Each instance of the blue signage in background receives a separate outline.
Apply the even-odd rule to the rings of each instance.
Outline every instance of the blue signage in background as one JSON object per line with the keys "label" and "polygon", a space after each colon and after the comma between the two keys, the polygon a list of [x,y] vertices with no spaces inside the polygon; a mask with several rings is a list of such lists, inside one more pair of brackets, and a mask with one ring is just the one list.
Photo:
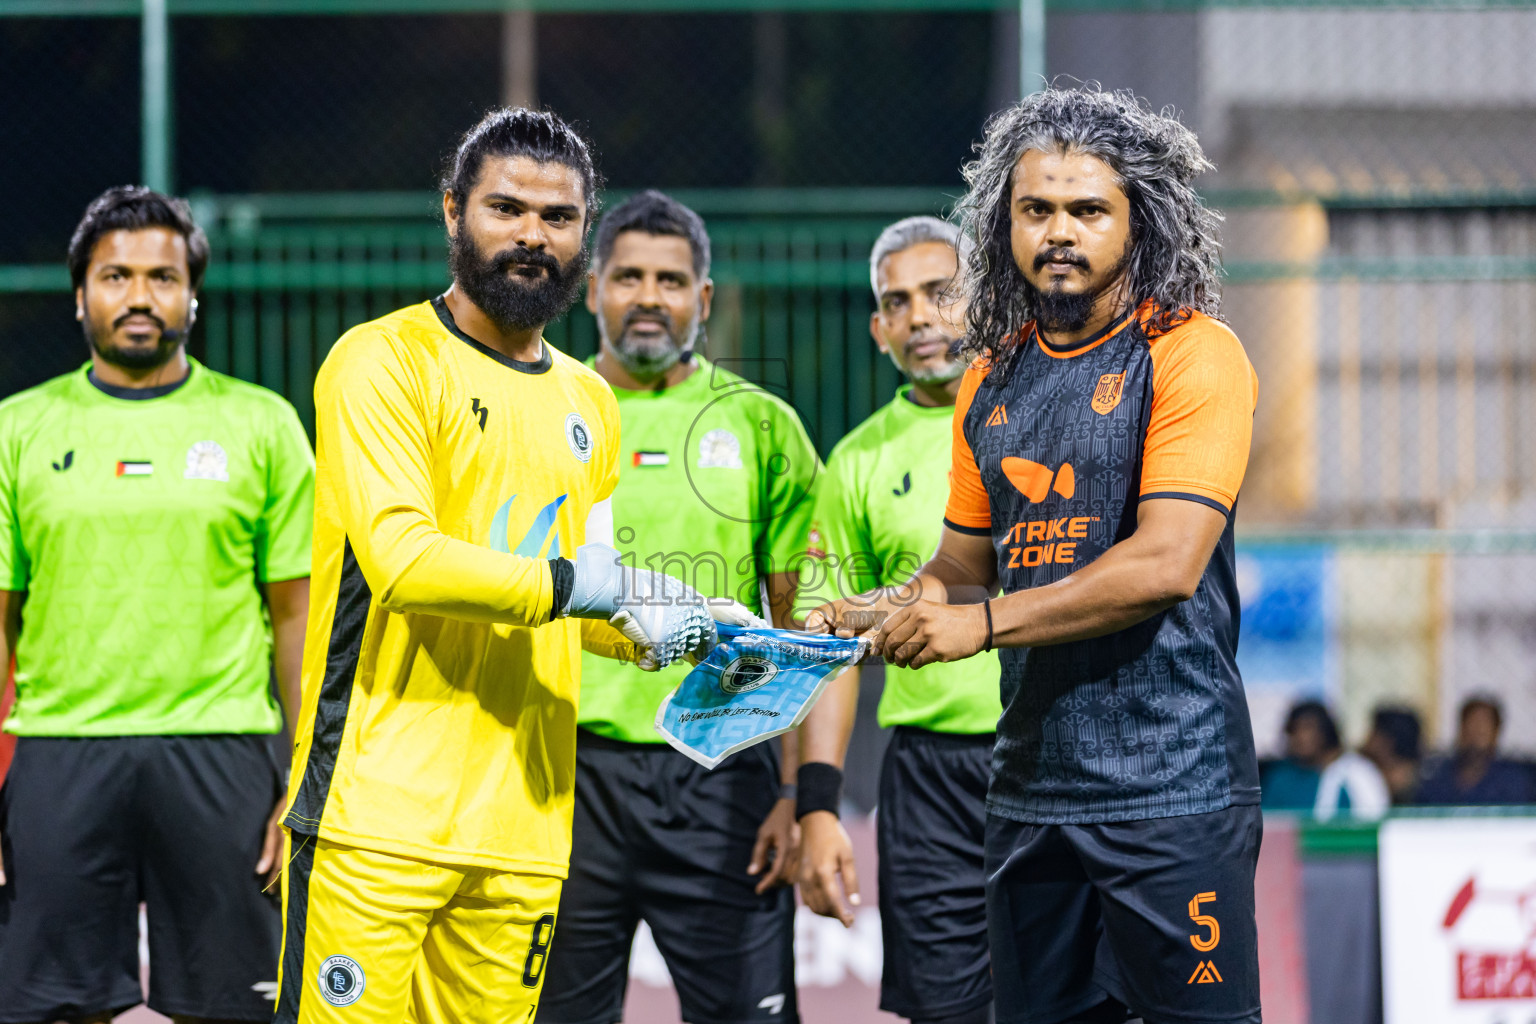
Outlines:
{"label": "blue signage in background", "polygon": [[1302,699],[1328,700],[1337,693],[1337,664],[1334,621],[1336,582],[1334,550],[1329,546],[1241,542],[1236,549],[1237,581],[1241,599],[1240,634],[1237,659],[1250,704],[1256,741],[1261,754],[1277,754],[1281,727],[1290,705]]}

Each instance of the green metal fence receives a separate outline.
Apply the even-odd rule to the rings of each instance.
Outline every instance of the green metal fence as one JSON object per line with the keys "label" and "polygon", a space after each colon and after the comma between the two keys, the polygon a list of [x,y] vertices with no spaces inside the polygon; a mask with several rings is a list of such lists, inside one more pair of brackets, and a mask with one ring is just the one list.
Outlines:
{"label": "green metal fence", "polygon": [[[197,197],[198,219],[208,226],[213,251],[191,349],[210,366],[285,394],[312,430],[312,375],[340,333],[357,324],[438,293],[448,285],[443,226],[435,218],[433,195]],[[709,218],[717,292],[705,350],[711,357],[732,359],[799,407],[825,454],[844,433],[888,399],[899,381],[889,360],[877,357],[867,329],[873,306],[866,258],[876,236],[893,218],[916,212],[940,212],[952,199],[936,189],[678,193]],[[68,279],[61,265],[0,266],[0,294],[36,299],[58,294],[58,321],[66,324]],[[596,353],[598,336],[591,316],[580,305],[546,332],[551,343],[581,359]]]}
{"label": "green metal fence", "polygon": [[[245,237],[219,235],[202,305],[205,357],[209,365],[287,394],[310,423],[309,387],[314,371],[336,337],[348,327],[440,292],[448,283],[441,226],[421,225],[328,227],[302,226],[264,227]],[[890,364],[872,359],[866,324],[873,305],[868,288],[867,254],[885,219],[765,224],[725,220],[711,226],[718,294],[707,349],[712,355],[761,361],[769,384],[784,388],[830,445],[897,383]],[[580,306],[547,332],[550,342],[580,359],[596,353],[596,324]]]}
{"label": "green metal fence", "polygon": [[[1318,525],[1449,527],[1432,510],[1437,503],[1487,492],[1516,497],[1536,485],[1527,436],[1536,429],[1536,347],[1530,344],[1528,315],[1536,298],[1536,266],[1525,256],[1451,256],[1409,259],[1323,256],[1307,262],[1232,262],[1227,269],[1233,321],[1260,367],[1266,415],[1285,409],[1268,436],[1277,452],[1350,475],[1342,489],[1275,493],[1293,525],[1320,507],[1334,518]],[[898,381],[894,369],[869,340],[868,252],[876,235],[890,220],[915,212],[944,213],[955,201],[951,190],[936,189],[710,190],[676,193],[706,217],[714,245],[717,295],[705,345],[710,356],[740,360],[798,407],[824,452],[890,396]],[[312,427],[311,380],[331,344],[349,327],[437,293],[447,285],[444,234],[431,194],[200,196],[194,202],[215,246],[192,349],[211,366],[287,395]],[[44,329],[68,337],[67,277],[61,265],[0,266],[0,291],[7,303],[58,301]],[[582,359],[596,352],[593,318],[580,305],[547,333],[552,343]],[[1308,319],[1304,354],[1294,325],[1275,338],[1264,333],[1273,323],[1293,320],[1300,309]],[[36,330],[6,339],[12,354],[35,340]],[[1377,328],[1402,312],[1401,327],[1384,338]],[[1342,493],[1367,511],[1328,505]],[[1213,197],[1224,205],[1252,203],[1255,196]],[[1411,511],[1370,518],[1388,506]],[[1384,421],[1383,400],[1400,424]],[[9,332],[0,306],[0,337]]]}

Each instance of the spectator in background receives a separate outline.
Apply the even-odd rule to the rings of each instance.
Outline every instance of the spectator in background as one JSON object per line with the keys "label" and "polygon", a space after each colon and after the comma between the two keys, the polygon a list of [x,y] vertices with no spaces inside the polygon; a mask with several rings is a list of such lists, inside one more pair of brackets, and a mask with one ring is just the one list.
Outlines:
{"label": "spectator in background", "polygon": [[1425,804],[1479,805],[1518,805],[1536,802],[1530,770],[1525,765],[1498,758],[1497,752],[1502,723],[1502,707],[1494,697],[1470,697],[1462,706],[1454,755],[1446,761],[1424,781],[1418,795],[1418,802]]}
{"label": "spectator in background", "polygon": [[1310,810],[1318,820],[1328,821],[1340,813],[1360,818],[1380,818],[1391,804],[1387,786],[1373,764],[1361,755],[1344,751],[1335,720],[1324,705],[1316,701],[1302,701],[1291,708],[1285,726],[1287,753],[1285,759],[1271,766],[1262,779],[1262,805],[1269,810]]}
{"label": "spectator in background", "polygon": [[1419,784],[1422,728],[1418,713],[1410,708],[1398,706],[1381,706],[1374,712],[1371,732],[1362,748],[1362,752],[1379,770],[1388,788],[1394,806],[1415,803]]}

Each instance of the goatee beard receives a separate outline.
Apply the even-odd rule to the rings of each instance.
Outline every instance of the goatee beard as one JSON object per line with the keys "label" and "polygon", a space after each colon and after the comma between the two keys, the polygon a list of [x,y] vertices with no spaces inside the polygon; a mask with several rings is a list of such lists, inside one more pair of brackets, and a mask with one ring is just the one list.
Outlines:
{"label": "goatee beard", "polygon": [[[544,326],[564,315],[576,301],[590,260],[590,249],[585,243],[576,256],[563,265],[553,256],[545,252],[519,247],[486,256],[476,243],[467,225],[461,223],[459,232],[450,238],[449,265],[454,278],[469,299],[499,328],[506,331],[529,330]],[[542,278],[530,280],[512,276],[508,271],[517,266],[540,267],[546,272]]]}
{"label": "goatee beard", "polygon": [[949,360],[940,365],[908,373],[908,375],[913,382],[926,384],[945,383],[961,376],[967,368],[968,364],[964,359],[959,360]]}
{"label": "goatee beard", "polygon": [[961,376],[968,366],[968,361],[961,353],[961,341],[932,330],[923,330],[908,340],[906,347],[909,357],[912,348],[921,343],[931,341],[942,341],[946,344],[945,359],[936,365],[922,366],[913,366],[910,357],[905,367],[898,363],[896,367],[915,383],[927,384],[944,383]]}
{"label": "goatee beard", "polygon": [[1035,300],[1037,329],[1053,333],[1071,333],[1079,331],[1086,327],[1099,293],[1095,292],[1065,293],[1053,290],[1036,291]]}
{"label": "goatee beard", "polygon": [[[1083,330],[1092,316],[1095,303],[1108,290],[1119,287],[1132,253],[1128,243],[1126,249],[1105,277],[1105,283],[1097,289],[1074,293],[1067,293],[1054,289],[1041,290],[1025,281],[1033,300],[1037,330],[1052,333],[1073,333]],[[1054,255],[1054,250],[1036,256],[1037,268]],[[1081,266],[1087,269],[1087,261],[1078,256]]]}

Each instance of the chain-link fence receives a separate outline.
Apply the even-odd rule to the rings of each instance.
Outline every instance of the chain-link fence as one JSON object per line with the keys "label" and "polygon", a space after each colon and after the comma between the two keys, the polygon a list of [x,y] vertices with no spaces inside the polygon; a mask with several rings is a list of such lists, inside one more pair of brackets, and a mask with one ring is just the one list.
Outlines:
{"label": "chain-link fence", "polygon": [[[1047,70],[1134,90],[1193,124],[1220,169],[1204,186],[1226,217],[1226,312],[1261,374],[1257,437],[1240,520],[1250,561],[1244,644],[1274,656],[1250,672],[1261,740],[1272,743],[1282,702],[1306,691],[1331,695],[1357,741],[1373,705],[1394,698],[1419,708],[1437,742],[1448,742],[1460,698],[1485,689],[1505,696],[1511,745],[1536,750],[1536,173],[1536,5],[1525,3],[1116,2],[1095,0],[1048,6]],[[371,15],[364,0],[285,0],[265,4],[170,0],[171,168],[176,190],[193,196],[216,245],[193,349],[213,366],[284,392],[309,419],[312,372],[341,330],[442,288],[447,279],[433,180],[457,135],[486,108],[506,100],[546,104],[589,130],[612,191],[667,187],[704,213],[715,244],[718,293],[707,342],[715,355],[781,357],[789,368],[779,387],[806,418],[823,452],[891,395],[896,373],[868,341],[867,249],[883,223],[914,212],[946,212],[962,190],[958,172],[987,115],[1020,95],[1018,12],[1010,3],[889,1],[626,4],[553,0],[519,11],[395,0]],[[128,0],[80,0],[81,17],[44,16],[72,4],[1,0],[0,110],[10,148],[0,178],[13,201],[0,242],[0,380],[6,393],[77,364],[86,354],[70,315],[61,251],[81,207],[102,188],[140,174],[140,24]],[[578,308],[549,337],[580,357],[595,350],[592,319]],[[1310,589],[1276,585],[1294,562],[1322,581]]]}

